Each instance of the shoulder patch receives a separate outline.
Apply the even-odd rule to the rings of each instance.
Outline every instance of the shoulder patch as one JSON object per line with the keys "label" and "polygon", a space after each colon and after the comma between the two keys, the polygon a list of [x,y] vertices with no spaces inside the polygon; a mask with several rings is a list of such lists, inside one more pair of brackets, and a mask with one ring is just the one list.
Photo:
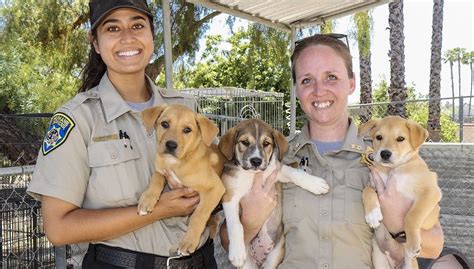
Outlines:
{"label": "shoulder patch", "polygon": [[53,150],[57,148],[65,142],[68,136],[71,131],[75,126],[74,121],[70,117],[65,114],[61,113],[55,113],[52,118],[46,134],[43,141],[42,146],[42,151],[43,155],[47,155],[49,153]]}
{"label": "shoulder patch", "polygon": [[292,134],[290,134],[290,135],[286,137],[287,141],[289,141],[289,142],[295,139],[299,133],[300,132],[296,132]]}

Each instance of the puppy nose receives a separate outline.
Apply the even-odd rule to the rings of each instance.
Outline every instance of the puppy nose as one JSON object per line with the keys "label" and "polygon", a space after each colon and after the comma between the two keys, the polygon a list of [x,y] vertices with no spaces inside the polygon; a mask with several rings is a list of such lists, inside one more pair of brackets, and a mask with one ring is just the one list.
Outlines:
{"label": "puppy nose", "polygon": [[257,167],[261,165],[262,163],[262,159],[257,157],[254,157],[250,159],[250,164],[251,162],[252,166]]}
{"label": "puppy nose", "polygon": [[387,160],[391,157],[392,153],[388,150],[382,150],[381,153],[380,153],[383,160]]}
{"label": "puppy nose", "polygon": [[168,151],[174,151],[177,147],[178,146],[176,142],[172,140],[170,140],[165,143],[165,144]]}

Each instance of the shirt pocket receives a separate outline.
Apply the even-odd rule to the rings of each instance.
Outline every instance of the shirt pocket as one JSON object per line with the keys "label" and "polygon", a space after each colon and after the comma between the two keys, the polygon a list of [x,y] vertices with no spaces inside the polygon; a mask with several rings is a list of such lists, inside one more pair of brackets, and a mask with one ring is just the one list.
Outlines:
{"label": "shirt pocket", "polygon": [[364,208],[362,201],[362,192],[365,184],[368,180],[369,175],[367,170],[357,169],[347,169],[345,172],[345,215],[346,221],[350,223],[366,225]]}
{"label": "shirt pocket", "polygon": [[298,223],[304,218],[306,205],[305,201],[305,194],[301,187],[298,186],[293,183],[286,183],[282,185],[282,206],[283,214],[282,218],[285,226],[290,226]]}
{"label": "shirt pocket", "polygon": [[138,198],[144,188],[139,182],[137,170],[137,161],[140,157],[138,150],[134,150],[128,147],[126,148],[121,140],[114,140],[95,143],[88,148],[88,155],[91,172],[88,190],[92,193],[88,196],[92,199],[98,199],[101,206],[127,206],[137,204]]}

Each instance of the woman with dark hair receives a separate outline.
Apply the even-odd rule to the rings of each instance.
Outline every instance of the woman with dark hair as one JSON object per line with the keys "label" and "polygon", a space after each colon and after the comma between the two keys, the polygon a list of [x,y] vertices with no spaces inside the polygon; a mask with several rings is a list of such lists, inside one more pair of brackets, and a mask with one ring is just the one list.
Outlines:
{"label": "woman with dark hair", "polygon": [[154,162],[156,143],[154,131],[146,131],[140,112],[146,108],[166,103],[179,103],[196,109],[196,103],[193,97],[183,95],[175,91],[158,89],[144,71],[153,53],[153,17],[145,0],[91,0],[89,4],[91,28],[89,35],[91,49],[88,62],[83,72],[83,82],[78,94],[54,114],[43,142],[31,183],[27,189],[30,194],[41,201],[45,232],[49,240],[56,246],[85,242],[91,243],[83,261],[82,268],[165,268],[169,265],[182,268],[216,268],[212,240],[208,239],[208,230],[203,234],[198,250],[188,257],[176,257],[177,246],[187,229],[188,216],[198,204],[199,196],[193,190],[177,186],[163,193],[151,214],[142,217],[137,214],[138,199],[147,186],[154,170]]}

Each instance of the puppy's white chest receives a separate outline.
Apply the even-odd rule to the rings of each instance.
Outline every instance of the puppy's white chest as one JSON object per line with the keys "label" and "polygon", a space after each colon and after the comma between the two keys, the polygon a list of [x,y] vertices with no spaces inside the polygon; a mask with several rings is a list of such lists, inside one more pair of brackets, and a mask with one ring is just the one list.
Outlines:
{"label": "puppy's white chest", "polygon": [[[416,196],[414,190],[412,186],[414,185],[412,181],[413,181],[413,177],[405,173],[394,173],[393,180],[396,180],[395,185],[396,183],[396,190],[404,196],[409,199],[414,200]],[[385,186],[387,185],[388,175],[387,173],[381,172],[379,170],[379,174]]]}
{"label": "puppy's white chest", "polygon": [[406,174],[402,174],[400,175],[396,175],[396,187],[397,191],[407,198],[413,200],[415,200],[415,193],[413,187],[414,186],[413,182],[410,182],[414,179],[412,177]]}

